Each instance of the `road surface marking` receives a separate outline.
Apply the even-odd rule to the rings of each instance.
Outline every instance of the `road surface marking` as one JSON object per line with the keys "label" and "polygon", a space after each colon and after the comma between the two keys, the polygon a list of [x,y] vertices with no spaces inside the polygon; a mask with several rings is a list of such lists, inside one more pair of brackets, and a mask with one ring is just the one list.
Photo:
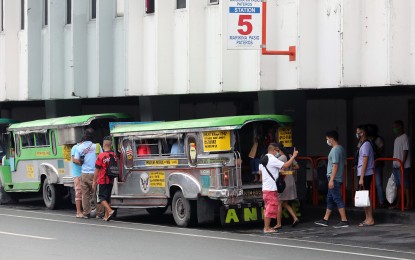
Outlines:
{"label": "road surface marking", "polygon": [[55,238],[42,237],[38,236],[27,235],[14,233],[4,232],[0,231],[0,234],[8,235],[17,236],[31,238],[39,239],[48,240],[54,240]]}
{"label": "road surface marking", "polygon": [[221,240],[253,244],[269,245],[274,246],[299,249],[312,251],[316,251],[349,255],[361,256],[368,257],[385,259],[404,260],[411,260],[408,258],[393,257],[382,255],[367,254],[361,253],[351,252],[318,248],[309,247],[292,245],[288,245],[277,243],[247,240],[221,237],[191,234],[182,233],[166,231],[155,230],[151,230],[138,228],[122,227],[109,225],[88,223],[59,220],[50,219],[33,217],[23,216],[4,214],[0,214],[0,216],[37,220],[53,222],[62,223],[90,226],[103,227],[117,229],[137,231],[173,235],[191,237],[216,240]]}

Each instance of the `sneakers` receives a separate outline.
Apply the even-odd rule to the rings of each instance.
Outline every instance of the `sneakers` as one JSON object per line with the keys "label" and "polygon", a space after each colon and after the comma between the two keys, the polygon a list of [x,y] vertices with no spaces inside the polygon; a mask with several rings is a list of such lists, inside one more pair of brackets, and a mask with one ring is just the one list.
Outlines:
{"label": "sneakers", "polygon": [[314,222],[314,223],[319,226],[328,227],[328,223],[329,224],[327,220],[322,219],[320,220]]}
{"label": "sneakers", "polygon": [[347,221],[341,221],[337,223],[334,227],[335,228],[340,228],[349,227],[349,222]]}

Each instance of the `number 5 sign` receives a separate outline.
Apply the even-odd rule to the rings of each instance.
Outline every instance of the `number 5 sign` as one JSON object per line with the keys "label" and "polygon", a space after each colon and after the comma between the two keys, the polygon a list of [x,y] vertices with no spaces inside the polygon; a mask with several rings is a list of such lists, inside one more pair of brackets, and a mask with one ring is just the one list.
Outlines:
{"label": "number 5 sign", "polygon": [[229,0],[228,27],[228,49],[260,49],[261,44],[262,22],[262,0]]}

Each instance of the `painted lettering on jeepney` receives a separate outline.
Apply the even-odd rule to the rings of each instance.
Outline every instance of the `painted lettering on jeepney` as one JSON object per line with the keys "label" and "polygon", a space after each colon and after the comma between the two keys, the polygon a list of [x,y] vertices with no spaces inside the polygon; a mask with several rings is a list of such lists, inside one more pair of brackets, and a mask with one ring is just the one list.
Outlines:
{"label": "painted lettering on jeepney", "polygon": [[146,160],[146,166],[173,166],[178,165],[178,160]]}
{"label": "painted lettering on jeepney", "polygon": [[48,151],[37,151],[36,154],[37,157],[50,156],[50,152]]}
{"label": "painted lettering on jeepney", "polygon": [[150,176],[150,187],[155,188],[164,188],[165,186],[165,173],[163,172],[149,172]]}
{"label": "painted lettering on jeepney", "polygon": [[231,150],[230,133],[230,131],[212,131],[210,132],[203,132],[203,144],[204,152],[217,151],[227,151]]}
{"label": "painted lettering on jeepney", "polygon": [[[238,209],[234,208],[230,208],[226,211],[225,220],[225,224],[239,223],[240,221],[247,222],[253,222],[261,220],[265,219],[264,218],[264,207],[243,207],[245,208]],[[291,205],[295,214],[299,217],[301,216],[301,212],[299,207],[300,205],[298,201],[294,201]],[[288,211],[284,208],[283,212],[282,213],[283,218],[290,218]]]}
{"label": "painted lettering on jeepney", "polygon": [[280,142],[286,147],[292,147],[292,128],[290,127],[279,127],[278,130],[278,138],[279,142]]}
{"label": "painted lettering on jeepney", "polygon": [[34,173],[34,166],[32,165],[27,165],[26,168],[26,177],[32,179],[34,179],[35,178]]}
{"label": "painted lettering on jeepney", "polygon": [[229,163],[229,159],[227,158],[198,158],[197,163],[200,164],[220,164]]}
{"label": "painted lettering on jeepney", "polygon": [[235,209],[228,209],[226,216],[225,223],[229,224],[232,220],[235,223],[239,223],[239,219]]}
{"label": "painted lettering on jeepney", "polygon": [[258,208],[244,208],[244,221],[247,222],[252,221],[256,221],[258,220],[257,209]]}
{"label": "painted lettering on jeepney", "polygon": [[63,157],[64,161],[66,162],[70,162],[71,160],[71,150],[73,146],[71,145],[63,145],[62,149]]}
{"label": "painted lettering on jeepney", "polygon": [[65,169],[58,169],[58,173],[60,174],[64,174],[65,173]]}

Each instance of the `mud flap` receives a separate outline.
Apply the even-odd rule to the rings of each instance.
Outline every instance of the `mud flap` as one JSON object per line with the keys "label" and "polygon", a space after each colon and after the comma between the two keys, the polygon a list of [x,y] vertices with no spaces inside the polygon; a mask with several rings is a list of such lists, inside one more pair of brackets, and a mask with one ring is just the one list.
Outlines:
{"label": "mud flap", "polygon": [[220,210],[220,218],[222,226],[232,225],[239,224],[248,223],[263,222],[263,207],[257,204],[253,205],[245,204],[241,204],[240,206],[236,205],[228,206],[222,206]]}
{"label": "mud flap", "polygon": [[214,222],[215,218],[216,213],[217,214],[219,209],[222,204],[220,201],[213,200],[206,197],[201,197],[199,196],[197,200],[197,219],[199,224],[204,223],[210,223]]}

